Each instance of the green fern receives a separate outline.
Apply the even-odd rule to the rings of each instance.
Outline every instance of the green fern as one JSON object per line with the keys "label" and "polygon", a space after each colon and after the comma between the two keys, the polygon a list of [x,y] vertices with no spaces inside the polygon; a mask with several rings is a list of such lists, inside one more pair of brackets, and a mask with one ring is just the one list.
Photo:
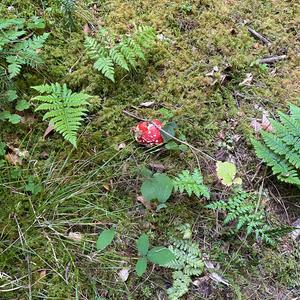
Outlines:
{"label": "green fern", "polygon": [[177,176],[173,181],[174,185],[174,189],[175,191],[179,191],[181,193],[186,192],[190,197],[193,193],[198,197],[203,196],[207,198],[209,198],[210,197],[208,188],[204,185],[202,176],[200,170],[196,169],[195,168],[192,174],[187,170],[182,171],[182,173]]}
{"label": "green fern", "polygon": [[[25,19],[0,19],[0,85],[1,83],[0,92],[0,120],[7,120],[14,124],[20,122],[21,118],[19,115],[11,113],[12,108],[12,102],[18,98],[17,94],[12,101],[11,97],[7,97],[7,93],[17,90],[15,89],[13,80],[20,74],[24,65],[26,65],[34,68],[41,64],[42,60],[37,50],[42,48],[50,33],[45,33],[38,36],[34,34],[32,30],[36,28],[41,29],[45,27],[44,21],[41,19],[33,16],[29,22],[25,22]],[[18,111],[21,106],[17,104],[16,108]],[[26,108],[21,108],[21,110],[28,108],[29,104],[27,102]],[[24,103],[26,100],[20,100]]]}
{"label": "green fern", "polygon": [[95,59],[94,68],[102,73],[107,78],[114,82],[115,80],[115,67],[117,66],[124,70],[128,71],[132,68],[136,67],[139,59],[145,60],[145,55],[144,53],[145,49],[151,48],[155,40],[155,32],[151,27],[143,26],[138,28],[136,32],[131,37],[123,36],[120,42],[116,43],[105,29],[98,32],[98,39],[91,37],[86,37],[85,46],[88,55],[93,61]]}
{"label": "green fern", "polygon": [[32,99],[43,103],[37,107],[36,111],[44,110],[49,111],[44,116],[42,120],[49,119],[49,122],[53,124],[55,130],[57,131],[68,141],[75,147],[77,146],[77,139],[76,135],[82,120],[85,115],[87,110],[86,107],[88,104],[89,95],[82,93],[73,93],[65,84],[62,86],[57,83],[49,85],[48,84],[31,87],[42,94],[48,94],[46,95],[38,95]]}
{"label": "green fern", "polygon": [[[174,253],[175,259],[171,262],[164,266],[172,269],[177,270],[172,273],[173,281],[172,287],[167,290],[168,295],[170,300],[175,300],[179,299],[188,292],[188,287],[192,280],[191,277],[194,276],[198,276],[202,274],[204,270],[204,265],[199,247],[196,243],[194,243],[188,239],[179,239],[171,238],[169,249]],[[187,227],[185,226],[178,229],[183,233],[186,233]]]}
{"label": "green fern", "polygon": [[[49,33],[44,33],[39,36],[34,35],[30,38],[26,38],[25,34],[29,34],[25,27],[25,20],[21,19],[8,20],[0,20],[1,25],[0,28],[0,59],[6,61],[8,73],[10,78],[16,77],[21,71],[21,67],[24,65],[28,65],[32,67],[35,67],[41,63],[42,61],[39,54],[38,54],[37,50],[42,48],[45,42],[49,35]],[[21,37],[25,36],[25,39],[21,38]]]}
{"label": "green fern", "polygon": [[241,189],[236,189],[231,197],[227,201],[221,200],[217,201],[205,206],[208,208],[214,210],[221,210],[226,212],[226,216],[223,222],[225,225],[231,222],[235,221],[235,232],[245,229],[247,236],[251,234],[255,234],[256,239],[264,241],[269,244],[274,244],[275,241],[270,233],[274,229],[265,222],[264,212],[262,208],[257,209],[254,195],[247,192]]}
{"label": "green fern", "polygon": [[270,132],[262,131],[261,134],[264,144],[258,141],[253,139],[252,142],[257,156],[263,160],[266,164],[272,168],[273,173],[277,175],[278,179],[282,181],[300,186],[299,167],[300,169],[300,108],[290,103],[290,110],[291,114],[289,115],[279,112],[280,121],[270,120],[272,126],[275,132]]}

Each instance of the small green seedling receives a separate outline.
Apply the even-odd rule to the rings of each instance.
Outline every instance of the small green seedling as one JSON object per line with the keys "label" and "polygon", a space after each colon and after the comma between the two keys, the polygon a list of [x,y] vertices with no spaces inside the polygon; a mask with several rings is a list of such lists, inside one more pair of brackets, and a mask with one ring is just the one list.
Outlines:
{"label": "small green seedling", "polygon": [[148,261],[158,265],[163,266],[169,263],[175,259],[175,257],[173,253],[169,249],[165,247],[159,246],[154,247],[149,250],[150,245],[148,236],[146,234],[142,234],[136,242],[137,247],[140,257],[137,262],[136,265],[136,272],[138,276],[141,276],[146,272],[147,268]]}

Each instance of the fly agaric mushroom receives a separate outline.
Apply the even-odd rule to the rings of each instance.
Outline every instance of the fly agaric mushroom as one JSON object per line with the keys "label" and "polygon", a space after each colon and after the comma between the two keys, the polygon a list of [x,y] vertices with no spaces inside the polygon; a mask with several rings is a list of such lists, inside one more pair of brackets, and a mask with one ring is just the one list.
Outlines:
{"label": "fly agaric mushroom", "polygon": [[155,119],[154,118],[151,122],[145,121],[139,122],[133,129],[135,134],[135,138],[137,142],[143,145],[148,146],[150,147],[155,145],[159,145],[163,143],[163,138],[159,129],[163,127],[163,125],[159,120]]}

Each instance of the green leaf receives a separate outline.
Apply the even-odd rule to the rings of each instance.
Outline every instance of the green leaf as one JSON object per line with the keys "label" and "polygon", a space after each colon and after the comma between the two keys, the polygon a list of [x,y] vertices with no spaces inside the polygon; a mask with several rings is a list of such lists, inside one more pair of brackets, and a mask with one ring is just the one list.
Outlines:
{"label": "green leaf", "polygon": [[6,95],[7,101],[10,102],[11,102],[17,99],[18,98],[17,93],[15,90],[7,90]]}
{"label": "green leaf", "polygon": [[0,140],[0,156],[4,156],[6,152],[6,144]]}
{"label": "green leaf", "polygon": [[162,266],[169,263],[173,260],[175,259],[175,257],[172,251],[165,247],[158,246],[153,248],[148,252],[147,257],[152,263]]}
{"label": "green leaf", "polygon": [[142,184],[141,189],[142,196],[148,201],[155,200],[157,199],[157,197],[156,183],[155,179],[152,178],[147,180]]}
{"label": "green leaf", "polygon": [[31,22],[28,23],[27,27],[30,29],[43,29],[45,28],[45,24],[44,20],[36,16],[32,16],[34,17],[31,17]]}
{"label": "green leaf", "polygon": [[38,182],[35,181],[37,180],[33,177],[31,175],[28,179],[28,183],[25,186],[25,191],[29,192],[33,195],[36,195],[42,191],[42,185]]}
{"label": "green leaf", "polygon": [[173,141],[169,141],[165,146],[166,149],[169,150],[179,150],[179,146],[176,142],[172,140]]}
{"label": "green leaf", "polygon": [[161,108],[159,111],[160,114],[162,115],[163,119],[167,120],[172,118],[174,115],[171,111],[165,108]]}
{"label": "green leaf", "polygon": [[149,201],[153,200],[157,200],[162,203],[166,202],[169,198],[171,195],[173,188],[173,183],[172,181],[167,175],[159,173],[153,174],[153,178],[147,180],[142,184],[141,191],[142,195],[145,199]]}
{"label": "green leaf", "polygon": [[16,110],[20,111],[24,111],[24,110],[29,108],[30,106],[29,102],[28,102],[25,100],[22,100],[18,101],[16,106]]}
{"label": "green leaf", "polygon": [[3,111],[1,112],[0,113],[0,120],[4,120],[9,119],[9,118],[11,115],[12,114],[8,111]]}
{"label": "green leaf", "polygon": [[141,256],[145,256],[148,252],[149,248],[149,239],[147,235],[146,234],[142,234],[136,242],[138,251]]}
{"label": "green leaf", "polygon": [[142,257],[138,259],[135,269],[136,269],[136,272],[138,276],[142,276],[146,271],[147,267],[147,259],[146,257]]}
{"label": "green leaf", "polygon": [[20,116],[16,114],[12,114],[8,117],[8,121],[13,124],[18,124],[21,120],[21,116]]}
{"label": "green leaf", "polygon": [[161,131],[161,134],[165,143],[171,140],[173,139],[171,138],[175,136],[175,128],[177,128],[177,124],[174,122],[168,122],[163,128],[164,131],[168,133],[168,134],[165,133]]}
{"label": "green leaf", "polygon": [[115,230],[111,229],[107,230],[102,231],[97,240],[96,245],[96,249],[100,251],[104,250],[108,245],[110,245],[114,238],[115,234]]}
{"label": "green leaf", "polygon": [[235,177],[237,171],[236,168],[237,167],[233,164],[234,163],[217,161],[216,166],[217,175],[220,180],[221,180],[222,184],[226,185],[227,186],[231,186]]}
{"label": "green leaf", "polygon": [[153,174],[152,171],[145,167],[142,167],[140,170],[140,172],[141,176],[145,178],[149,178],[152,177]]}

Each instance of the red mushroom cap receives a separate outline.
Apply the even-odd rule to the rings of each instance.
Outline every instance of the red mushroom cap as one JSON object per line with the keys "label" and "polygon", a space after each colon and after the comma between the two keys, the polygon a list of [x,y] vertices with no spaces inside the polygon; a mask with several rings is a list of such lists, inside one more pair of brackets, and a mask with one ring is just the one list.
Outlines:
{"label": "red mushroom cap", "polygon": [[150,146],[158,145],[163,143],[163,138],[159,129],[163,127],[163,125],[158,119],[154,119],[150,122],[144,121],[138,123],[134,128],[135,138],[137,142],[143,145]]}

